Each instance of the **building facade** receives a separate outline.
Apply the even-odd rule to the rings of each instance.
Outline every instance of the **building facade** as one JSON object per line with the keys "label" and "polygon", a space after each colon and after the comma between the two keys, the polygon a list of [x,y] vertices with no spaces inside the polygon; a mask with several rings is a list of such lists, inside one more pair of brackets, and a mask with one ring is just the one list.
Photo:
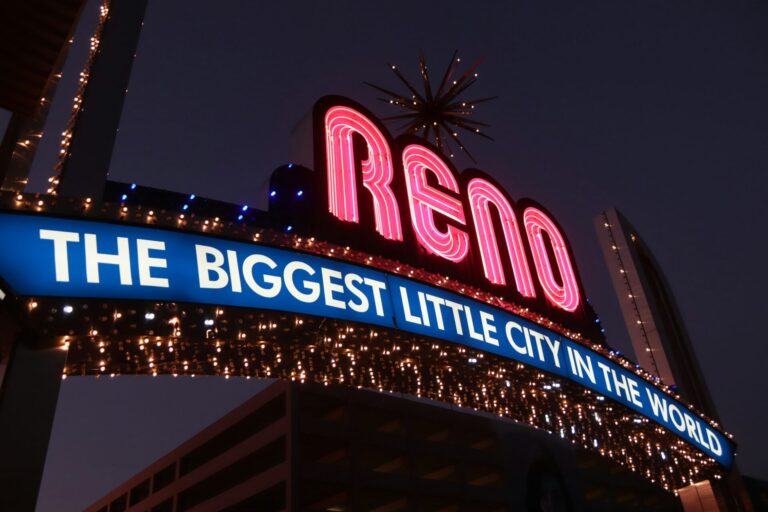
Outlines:
{"label": "building facade", "polygon": [[408,510],[439,511],[505,511],[510,510],[553,511],[608,510],[665,511],[680,510],[678,499],[628,470],[615,468],[600,457],[544,432],[488,414],[483,414],[396,394],[278,381],[135,475],[89,507],[88,512],[223,510],[391,511]]}

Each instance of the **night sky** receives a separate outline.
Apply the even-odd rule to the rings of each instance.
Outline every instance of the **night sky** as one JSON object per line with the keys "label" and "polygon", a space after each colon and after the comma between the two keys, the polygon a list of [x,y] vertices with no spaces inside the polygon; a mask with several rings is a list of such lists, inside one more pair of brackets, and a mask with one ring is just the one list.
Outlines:
{"label": "night sky", "polygon": [[[514,198],[532,197],[547,207],[560,222],[572,244],[588,296],[603,320],[610,344],[629,354],[629,342],[592,225],[593,216],[612,205],[624,212],[654,252],[674,291],[725,427],[736,436],[740,450],[738,461],[744,473],[768,479],[768,444],[764,439],[768,415],[764,376],[768,355],[762,327],[768,316],[765,274],[768,173],[768,4],[764,2],[468,2],[250,2],[150,1],[110,169],[109,178],[255,206],[265,206],[265,183],[274,168],[289,161],[289,134],[321,95],[340,93],[383,115],[394,113],[363,80],[401,90],[386,64],[391,62],[416,81],[418,51],[423,48],[432,73],[439,76],[457,48],[464,64],[483,57],[473,95],[501,97],[477,108],[477,119],[490,123],[495,143],[472,137],[466,139],[481,168],[499,180]],[[180,379],[123,376],[115,379],[70,378],[63,383],[38,510],[76,510],[87,505],[260,389],[261,383],[210,378]],[[32,189],[41,190],[52,164],[97,6],[92,0],[85,13],[34,170]],[[472,163],[456,158],[459,169]]]}

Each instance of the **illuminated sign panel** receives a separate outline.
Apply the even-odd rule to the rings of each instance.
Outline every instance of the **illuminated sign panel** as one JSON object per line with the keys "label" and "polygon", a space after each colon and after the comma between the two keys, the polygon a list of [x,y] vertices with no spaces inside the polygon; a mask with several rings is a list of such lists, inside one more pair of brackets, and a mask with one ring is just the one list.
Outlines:
{"label": "illuminated sign panel", "polygon": [[[175,231],[32,215],[0,214],[0,245],[14,249],[0,252],[0,273],[17,295],[34,296],[101,298],[202,303],[295,312],[367,323],[449,341],[524,363],[575,382],[620,403],[672,431],[725,466],[731,466],[734,449],[729,441],[700,417],[650,383],[612,361],[559,334],[506,311],[465,296],[371,268],[295,251]],[[532,231],[549,229],[545,222],[533,223]]]}
{"label": "illuminated sign panel", "polygon": [[327,202],[315,206],[317,213],[326,215],[332,225],[322,236],[368,251],[382,249],[388,256],[469,282],[520,304],[533,307],[547,316],[599,340],[594,324],[597,317],[586,304],[572,254],[563,232],[547,211],[533,201],[523,200],[516,204],[491,177],[475,169],[458,173],[436,148],[414,136],[403,136],[394,140],[376,118],[361,106],[345,98],[325,97],[315,105],[315,168],[321,176],[316,182],[322,186]]}

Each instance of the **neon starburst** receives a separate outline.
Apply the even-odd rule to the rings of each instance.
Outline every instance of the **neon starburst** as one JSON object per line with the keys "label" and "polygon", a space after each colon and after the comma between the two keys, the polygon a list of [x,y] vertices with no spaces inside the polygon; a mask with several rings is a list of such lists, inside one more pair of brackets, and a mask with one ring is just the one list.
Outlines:
{"label": "neon starburst", "polygon": [[407,113],[381,118],[386,122],[404,122],[399,128],[402,132],[417,135],[435,144],[444,153],[454,157],[453,145],[457,146],[474,162],[476,161],[458,134],[463,131],[492,140],[493,139],[482,131],[490,125],[470,118],[475,112],[475,105],[497,98],[495,96],[476,99],[463,99],[459,98],[478,80],[477,68],[482,60],[475,61],[468,70],[459,76],[458,68],[461,62],[455,51],[438,87],[434,92],[429,78],[428,67],[422,52],[419,56],[419,67],[424,89],[421,93],[394,65],[390,64],[390,69],[405,86],[409,92],[405,94],[400,94],[368,82],[364,83],[388,96],[380,100],[405,110]]}

